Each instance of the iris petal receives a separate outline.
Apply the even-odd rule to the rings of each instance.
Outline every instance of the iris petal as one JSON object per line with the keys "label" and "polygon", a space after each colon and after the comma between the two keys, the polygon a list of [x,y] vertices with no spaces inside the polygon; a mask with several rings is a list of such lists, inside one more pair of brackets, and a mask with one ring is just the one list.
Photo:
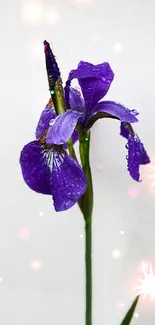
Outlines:
{"label": "iris petal", "polygon": [[76,143],[76,142],[78,139],[78,133],[76,129],[75,129],[72,135],[72,144]]}
{"label": "iris petal", "polygon": [[65,113],[61,114],[59,114],[56,118],[52,123],[52,124],[49,128],[46,138],[46,142],[50,144],[62,144],[66,143],[69,138],[71,137],[74,130],[78,121],[79,117],[81,114],[77,112],[75,112],[69,109]]}
{"label": "iris petal", "polygon": [[48,166],[48,163],[46,153],[49,154],[46,150],[44,151],[42,146],[40,145],[38,141],[34,141],[25,145],[21,152],[20,159],[20,161],[23,177],[26,183],[30,188],[36,192],[44,194],[52,194],[52,189],[51,184],[52,182],[50,170]]}
{"label": "iris petal", "polygon": [[48,194],[53,196],[54,206],[56,211],[61,211],[66,210],[73,206],[84,193],[86,189],[87,185],[86,177],[82,169],[76,161],[72,157],[68,156],[66,152],[62,150],[60,146],[44,146],[40,145],[38,141],[34,141],[27,144],[23,149],[21,153],[20,161],[23,177],[26,183],[30,188],[36,192],[44,194]]}
{"label": "iris petal", "polygon": [[53,183],[53,197],[55,209],[57,211],[61,211],[66,210],[72,207],[84,193],[86,189],[87,185],[87,182],[86,177],[82,169],[75,160],[71,157],[65,154],[59,153],[55,151],[54,154]]}
{"label": "iris petal", "polygon": [[98,112],[105,112],[110,114],[114,116],[119,118],[120,120],[120,121],[124,122],[133,123],[138,121],[137,117],[135,116],[139,114],[134,110],[130,110],[122,105],[112,101],[103,101],[94,106],[92,111],[92,115]]}
{"label": "iris petal", "polygon": [[71,82],[74,78],[77,78],[79,83],[85,100],[85,105],[90,111],[92,107],[97,104],[97,102],[105,96],[109,88],[114,77],[114,74],[109,64],[105,62],[105,63],[94,65],[90,63],[81,61],[79,64],[77,69],[70,72],[68,79],[66,83],[66,99],[68,102],[69,96],[69,90]]}
{"label": "iris petal", "polygon": [[39,139],[43,134],[49,126],[49,124],[50,120],[55,118],[56,116],[55,110],[52,108],[46,107],[48,108],[45,108],[41,114],[36,130],[36,133],[35,134],[37,139]]}
{"label": "iris petal", "polygon": [[127,124],[123,122],[121,122],[120,131],[120,135],[127,139],[128,139],[129,133],[129,129]]}
{"label": "iris petal", "polygon": [[76,110],[76,109],[84,106],[84,101],[82,97],[81,96],[80,92],[78,90],[74,88],[70,88],[69,99],[69,106],[66,107],[70,107],[74,110]]}
{"label": "iris petal", "polygon": [[144,165],[150,163],[150,159],[148,156],[143,144],[137,135],[129,135],[128,140],[128,158],[127,156],[128,163],[128,169],[131,176],[134,180],[139,181],[140,181],[140,176],[139,169],[140,165]]}

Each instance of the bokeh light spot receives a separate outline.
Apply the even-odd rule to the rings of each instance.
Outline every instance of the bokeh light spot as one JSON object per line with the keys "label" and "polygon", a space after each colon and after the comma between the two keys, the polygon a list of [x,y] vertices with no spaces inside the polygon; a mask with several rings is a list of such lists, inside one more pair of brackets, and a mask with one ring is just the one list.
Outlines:
{"label": "bokeh light spot", "polygon": [[98,43],[99,42],[99,38],[98,34],[93,34],[91,39],[93,43]]}
{"label": "bokeh light spot", "polygon": [[142,294],[143,295],[143,299],[145,299],[147,296],[151,298],[151,300],[155,300],[155,272],[154,274],[152,266],[150,263],[147,268],[148,269],[141,271],[143,272],[143,276],[142,280],[140,277],[138,280],[140,283],[139,285],[134,288],[138,290],[138,294]]}
{"label": "bokeh light spot", "polygon": [[21,14],[22,20],[27,23],[36,23],[40,21],[41,20],[42,12],[42,5],[40,1],[36,0],[26,0],[22,2]]}
{"label": "bokeh light spot", "polygon": [[139,193],[139,192],[136,188],[132,187],[134,188],[129,188],[128,190],[128,194],[130,197],[134,199],[138,197]]}
{"label": "bokeh light spot", "polygon": [[116,303],[116,309],[120,309],[124,307],[124,303]]}
{"label": "bokeh light spot", "polygon": [[115,259],[120,259],[121,257],[121,251],[118,249],[114,249],[112,252],[112,257]]}
{"label": "bokeh light spot", "polygon": [[45,21],[49,24],[54,24],[52,25],[59,23],[60,19],[60,13],[58,9],[54,7],[50,7],[48,8],[47,8],[44,14],[44,17]]}
{"label": "bokeh light spot", "polygon": [[29,228],[25,227],[24,227],[20,229],[19,233],[19,237],[23,240],[27,240],[30,236],[30,232]]}
{"label": "bokeh light spot", "polygon": [[114,52],[117,53],[121,53],[123,50],[123,45],[120,43],[115,43],[114,47],[113,48]]}
{"label": "bokeh light spot", "polygon": [[42,262],[38,260],[33,260],[31,264],[31,268],[35,271],[39,271],[42,267]]}
{"label": "bokeh light spot", "polygon": [[73,1],[75,4],[84,5],[90,4],[94,2],[94,0],[75,0]]}

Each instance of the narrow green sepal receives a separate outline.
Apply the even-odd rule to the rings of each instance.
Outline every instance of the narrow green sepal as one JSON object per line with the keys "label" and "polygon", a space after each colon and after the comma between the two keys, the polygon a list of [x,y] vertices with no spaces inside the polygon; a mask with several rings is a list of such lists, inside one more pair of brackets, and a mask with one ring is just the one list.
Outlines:
{"label": "narrow green sepal", "polygon": [[131,321],[133,318],[134,312],[138,302],[140,296],[138,295],[135,299],[127,313],[124,318],[120,325],[129,325]]}

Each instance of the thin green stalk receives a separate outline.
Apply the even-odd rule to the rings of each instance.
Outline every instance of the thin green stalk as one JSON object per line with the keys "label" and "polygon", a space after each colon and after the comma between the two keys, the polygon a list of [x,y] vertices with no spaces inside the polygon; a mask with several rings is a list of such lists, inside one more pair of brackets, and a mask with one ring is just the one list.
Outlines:
{"label": "thin green stalk", "polygon": [[87,325],[91,325],[92,323],[92,224],[91,220],[88,224],[86,221],[85,226],[85,258],[86,276],[86,306],[85,323]]}
{"label": "thin green stalk", "polygon": [[80,151],[80,155],[82,166],[83,169],[86,175],[88,184],[87,187],[86,191],[79,201],[79,206],[83,214],[85,222],[85,260],[86,280],[86,306],[85,321],[85,325],[92,325],[92,220],[93,198],[93,191],[91,174],[91,170],[89,160],[90,138],[90,133],[89,131],[85,132],[79,130]]}
{"label": "thin green stalk", "polygon": [[67,142],[67,144],[68,150],[71,156],[78,162],[74,148],[72,141],[72,138],[70,138]]}

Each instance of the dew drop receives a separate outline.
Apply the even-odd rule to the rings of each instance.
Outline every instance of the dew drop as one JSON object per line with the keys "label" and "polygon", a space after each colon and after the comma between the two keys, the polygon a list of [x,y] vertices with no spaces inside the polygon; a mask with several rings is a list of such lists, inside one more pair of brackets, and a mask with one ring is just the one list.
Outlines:
{"label": "dew drop", "polygon": [[49,126],[52,126],[54,123],[54,119],[52,119],[51,121],[50,119]]}

